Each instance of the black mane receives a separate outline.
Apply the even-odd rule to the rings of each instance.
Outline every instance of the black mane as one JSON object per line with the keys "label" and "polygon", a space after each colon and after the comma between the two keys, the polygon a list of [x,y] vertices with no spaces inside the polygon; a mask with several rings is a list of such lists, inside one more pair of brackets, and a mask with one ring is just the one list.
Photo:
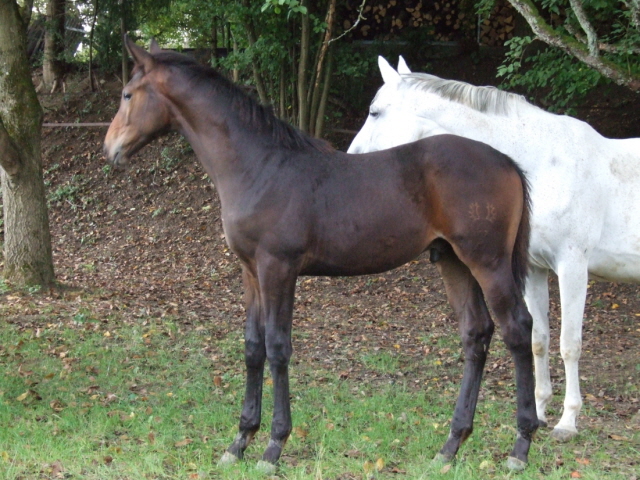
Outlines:
{"label": "black mane", "polygon": [[326,153],[334,151],[333,147],[326,141],[312,137],[280,119],[274,114],[271,108],[260,104],[259,102],[221,74],[213,69],[202,65],[190,57],[172,51],[164,51],[153,56],[155,59],[166,66],[177,67],[185,75],[197,85],[205,86],[213,89],[229,102],[229,108],[242,124],[270,138],[276,144],[286,149],[297,150],[311,148]]}

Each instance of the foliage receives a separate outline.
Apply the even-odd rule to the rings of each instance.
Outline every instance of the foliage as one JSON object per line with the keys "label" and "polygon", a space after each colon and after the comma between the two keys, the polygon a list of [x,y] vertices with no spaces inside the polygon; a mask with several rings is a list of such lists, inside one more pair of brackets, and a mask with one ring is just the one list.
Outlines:
{"label": "foliage", "polygon": [[172,0],[99,0],[99,6],[97,22],[95,28],[95,34],[96,63],[106,70],[115,70],[121,61],[122,42],[121,29],[121,22],[124,23],[125,32],[135,32],[142,26],[156,18],[169,4]]}
{"label": "foliage", "polygon": [[[599,82],[599,77],[607,78],[634,91],[640,91],[640,6],[638,2],[595,0],[572,2],[568,0],[543,0],[535,4],[529,0],[509,0],[516,10],[525,17],[536,38],[548,44],[548,50],[535,53],[523,60],[523,48],[531,42],[531,37],[514,38],[508,45],[510,50],[500,70],[501,75],[506,76],[511,86],[520,85],[530,89],[540,86],[550,86],[555,90],[549,98],[557,109],[565,108],[570,101],[578,99]],[[491,0],[481,0],[477,5],[483,12],[491,4]],[[520,73],[523,63],[527,63],[527,72]],[[549,76],[549,83],[543,78]]]}
{"label": "foliage", "polygon": [[558,49],[550,48],[541,48],[534,54],[526,55],[526,49],[532,45],[533,37],[516,37],[504,43],[508,48],[504,62],[498,68],[497,76],[505,79],[502,85],[508,89],[523,88],[530,92],[535,90],[543,93],[543,103],[549,106],[550,110],[574,113],[571,107],[583,100],[590,91],[598,84],[607,81],[604,77],[594,70]]}

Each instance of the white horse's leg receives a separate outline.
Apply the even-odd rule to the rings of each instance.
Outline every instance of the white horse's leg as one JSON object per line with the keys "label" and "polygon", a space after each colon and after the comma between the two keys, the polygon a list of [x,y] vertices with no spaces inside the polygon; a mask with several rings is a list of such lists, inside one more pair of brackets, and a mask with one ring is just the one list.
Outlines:
{"label": "white horse's leg", "polygon": [[560,349],[565,366],[566,386],[563,414],[559,422],[554,428],[552,436],[559,441],[566,441],[577,435],[576,421],[582,405],[579,381],[579,362],[582,345],[582,325],[588,280],[588,267],[586,258],[582,257],[560,264],[558,271],[562,321],[561,322]]}
{"label": "white horse's leg", "polygon": [[532,266],[526,281],[525,300],[533,319],[532,346],[534,356],[535,374],[536,379],[535,392],[537,415],[541,425],[547,425],[546,414],[546,408],[552,396],[552,389],[549,366],[549,320],[548,316],[549,308],[548,270]]}

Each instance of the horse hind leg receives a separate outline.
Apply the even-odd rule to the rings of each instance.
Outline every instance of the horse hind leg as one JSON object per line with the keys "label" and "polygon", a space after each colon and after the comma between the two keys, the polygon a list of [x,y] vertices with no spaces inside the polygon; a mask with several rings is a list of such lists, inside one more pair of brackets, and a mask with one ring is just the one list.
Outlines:
{"label": "horse hind leg", "polygon": [[464,263],[460,261],[449,246],[442,248],[438,248],[437,255],[430,255],[435,261],[444,282],[448,299],[458,319],[464,355],[464,370],[462,383],[452,420],[448,439],[436,457],[436,461],[447,462],[453,459],[462,443],[470,436],[473,430],[473,421],[483,372],[494,329],[494,325],[486,306],[480,286]]}
{"label": "horse hind leg", "polygon": [[532,318],[516,285],[511,270],[511,260],[506,258],[503,262],[492,268],[475,267],[474,274],[482,287],[486,300],[500,326],[503,339],[513,358],[515,366],[517,405],[517,426],[518,432],[516,442],[506,465],[513,470],[521,470],[527,465],[528,455],[533,436],[539,425],[536,412],[534,385],[532,341]]}
{"label": "horse hind leg", "polygon": [[532,349],[534,354],[536,411],[541,426],[547,426],[546,409],[552,397],[552,389],[549,365],[549,343],[550,339],[549,322],[549,303],[548,270],[531,266],[526,282],[525,293],[525,301],[533,318],[532,343]]}

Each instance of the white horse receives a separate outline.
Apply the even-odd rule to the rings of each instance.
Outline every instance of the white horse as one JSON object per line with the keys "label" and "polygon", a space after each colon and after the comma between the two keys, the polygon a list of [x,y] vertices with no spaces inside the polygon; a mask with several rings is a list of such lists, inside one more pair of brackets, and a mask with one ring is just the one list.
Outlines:
{"label": "white horse", "polygon": [[380,56],[379,65],[384,82],[371,105],[368,118],[348,150],[352,153],[380,150],[435,134],[451,133],[471,138],[488,144],[512,157],[523,169],[530,180],[533,211],[530,249],[531,269],[526,284],[525,298],[533,319],[533,344],[536,372],[536,406],[539,419],[546,425],[546,407],[552,396],[549,368],[549,304],[548,275],[550,269],[558,275],[561,304],[561,325],[560,348],[565,367],[566,389],[563,414],[551,435],[564,442],[577,434],[576,420],[582,405],[579,383],[578,363],[581,352],[582,325],[588,278],[621,282],[640,282],[640,138],[620,140],[605,138],[586,123],[571,117],[549,113],[527,102],[523,97],[490,87],[478,87],[457,81],[445,80],[432,75],[411,72],[401,56],[397,72]]}

